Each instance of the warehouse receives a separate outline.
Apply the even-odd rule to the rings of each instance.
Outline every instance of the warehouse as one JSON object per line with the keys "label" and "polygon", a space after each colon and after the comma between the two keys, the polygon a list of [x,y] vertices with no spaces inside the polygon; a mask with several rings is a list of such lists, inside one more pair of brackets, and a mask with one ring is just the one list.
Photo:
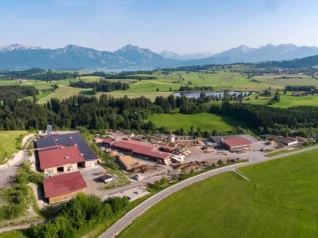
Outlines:
{"label": "warehouse", "polygon": [[173,155],[170,153],[158,151],[156,147],[144,142],[132,140],[123,140],[118,142],[114,143],[113,147],[119,150],[125,151],[130,153],[133,154],[138,155],[146,159],[150,159],[158,162],[164,164],[169,164],[170,162],[170,157]]}
{"label": "warehouse", "polygon": [[69,200],[74,197],[85,188],[87,187],[86,183],[80,173],[80,172],[76,171],[78,172],[74,172],[56,176],[43,179],[44,194],[49,203],[61,202],[62,201]]}
{"label": "warehouse", "polygon": [[253,143],[247,139],[243,137],[240,137],[236,138],[222,139],[222,143],[225,148],[232,152],[237,151],[246,150],[250,150],[250,145]]}
{"label": "warehouse", "polygon": [[[77,164],[80,167],[93,167],[97,165],[98,156],[96,154],[90,147],[80,134],[81,133],[75,132],[77,133],[57,134],[50,134],[52,135],[42,137],[36,140],[36,145],[38,153],[39,159],[41,161],[41,152],[47,151],[51,151],[51,153],[62,153],[62,151],[56,152],[52,151],[63,147],[67,148],[72,147],[77,146],[79,155],[80,153],[84,160]],[[69,156],[65,152],[64,157]],[[53,156],[51,159],[54,160]],[[68,162],[64,165],[69,164]]]}
{"label": "warehouse", "polygon": [[85,162],[83,155],[84,154],[81,154],[77,147],[78,146],[71,146],[69,147],[59,147],[55,149],[50,150],[40,151],[38,152],[39,158],[40,169],[44,171],[44,173],[52,175],[57,173],[59,172],[63,172],[75,170],[77,169],[79,164]]}

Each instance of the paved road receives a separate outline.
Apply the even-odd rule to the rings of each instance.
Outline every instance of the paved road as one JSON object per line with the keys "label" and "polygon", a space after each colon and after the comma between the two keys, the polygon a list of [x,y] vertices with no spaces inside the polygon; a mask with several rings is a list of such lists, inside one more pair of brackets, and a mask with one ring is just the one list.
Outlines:
{"label": "paved road", "polygon": [[131,224],[134,220],[145,212],[154,205],[170,195],[192,184],[224,172],[236,170],[236,169],[250,165],[260,163],[265,161],[277,159],[315,149],[318,149],[318,145],[301,150],[299,150],[284,154],[268,158],[264,156],[263,157],[259,156],[254,158],[251,158],[249,162],[236,164],[217,169],[200,174],[196,176],[183,181],[168,188],[156,194],[145,201],[133,209],[124,216],[119,220],[105,232],[99,238],[112,238],[116,236]]}

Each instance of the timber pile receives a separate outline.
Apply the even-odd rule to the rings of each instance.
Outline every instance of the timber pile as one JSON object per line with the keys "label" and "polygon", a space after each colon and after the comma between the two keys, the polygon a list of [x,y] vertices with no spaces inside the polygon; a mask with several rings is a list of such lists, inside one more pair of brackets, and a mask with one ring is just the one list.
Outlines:
{"label": "timber pile", "polygon": [[181,164],[175,165],[174,169],[183,169],[187,170],[196,169],[200,167],[208,164],[208,162],[206,161],[190,161],[192,162]]}

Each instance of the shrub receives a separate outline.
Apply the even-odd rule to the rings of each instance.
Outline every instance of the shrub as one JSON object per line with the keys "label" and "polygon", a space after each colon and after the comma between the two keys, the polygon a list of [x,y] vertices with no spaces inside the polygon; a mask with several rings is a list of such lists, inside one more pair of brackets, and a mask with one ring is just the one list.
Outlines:
{"label": "shrub", "polygon": [[217,164],[220,166],[223,166],[224,164],[223,160],[218,160]]}

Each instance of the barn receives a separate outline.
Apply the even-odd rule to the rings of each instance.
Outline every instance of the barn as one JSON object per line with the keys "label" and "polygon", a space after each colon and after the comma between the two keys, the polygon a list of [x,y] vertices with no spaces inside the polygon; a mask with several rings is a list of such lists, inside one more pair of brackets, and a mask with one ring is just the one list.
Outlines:
{"label": "barn", "polygon": [[69,200],[75,196],[80,192],[87,187],[86,183],[81,175],[79,171],[76,172],[68,173],[60,175],[47,178],[43,179],[44,194],[49,203],[53,203],[58,202]]}

